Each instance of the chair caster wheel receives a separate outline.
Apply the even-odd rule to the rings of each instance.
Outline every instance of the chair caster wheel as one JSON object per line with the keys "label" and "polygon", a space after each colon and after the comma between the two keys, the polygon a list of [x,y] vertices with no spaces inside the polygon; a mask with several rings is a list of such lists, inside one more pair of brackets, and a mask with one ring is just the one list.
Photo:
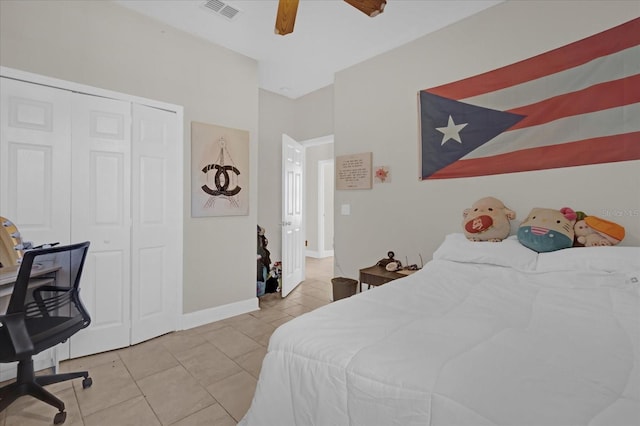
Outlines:
{"label": "chair caster wheel", "polygon": [[64,411],[60,411],[62,412],[58,412],[54,417],[54,424],[57,425],[64,423],[66,420],[67,413]]}
{"label": "chair caster wheel", "polygon": [[92,386],[92,378],[88,377],[84,379],[83,378],[82,385],[83,389],[85,389],[91,386]]}

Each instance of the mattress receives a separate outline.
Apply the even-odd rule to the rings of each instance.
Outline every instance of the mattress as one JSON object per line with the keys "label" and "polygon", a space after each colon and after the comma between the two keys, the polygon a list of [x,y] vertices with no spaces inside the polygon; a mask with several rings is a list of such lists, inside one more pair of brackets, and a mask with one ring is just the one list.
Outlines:
{"label": "mattress", "polygon": [[[252,404],[240,426],[274,425],[474,425],[615,425],[628,426],[640,424],[640,263],[635,250],[625,266],[591,268],[584,256],[588,252],[602,261],[602,250],[588,250],[575,258],[569,256],[570,248],[558,258],[543,258],[527,249],[526,259],[514,253],[515,243],[471,243],[470,249],[458,250],[463,242],[458,235],[447,240],[422,271],[313,311],[280,326],[271,337]],[[486,248],[501,248],[498,256],[487,255]],[[475,252],[482,246],[483,254],[465,256],[464,250]]]}

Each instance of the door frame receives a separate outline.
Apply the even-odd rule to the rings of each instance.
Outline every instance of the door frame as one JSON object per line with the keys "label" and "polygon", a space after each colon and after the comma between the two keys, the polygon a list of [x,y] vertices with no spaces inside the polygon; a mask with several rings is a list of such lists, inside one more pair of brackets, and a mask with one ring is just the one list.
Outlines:
{"label": "door frame", "polygon": [[326,170],[326,166],[331,165],[335,166],[335,159],[330,159],[326,160],[318,160],[318,189],[317,187],[318,195],[318,221],[317,219],[318,227],[317,231],[318,235],[317,237],[318,245],[318,254],[321,258],[334,256],[334,249],[326,249],[325,240],[326,222],[325,217],[326,205],[325,194],[326,190],[325,186]]}

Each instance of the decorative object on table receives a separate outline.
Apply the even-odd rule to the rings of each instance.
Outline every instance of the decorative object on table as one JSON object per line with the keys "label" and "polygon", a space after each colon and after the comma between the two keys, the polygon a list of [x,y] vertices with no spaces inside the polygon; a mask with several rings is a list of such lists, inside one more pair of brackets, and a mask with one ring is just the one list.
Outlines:
{"label": "decorative object on table", "polygon": [[372,152],[366,153],[354,154],[335,157],[335,181],[337,190],[347,190],[368,189],[372,189]]}
{"label": "decorative object on table", "polygon": [[196,122],[191,122],[191,159],[192,217],[247,215],[249,207],[249,131]]}
{"label": "decorative object on table", "polygon": [[574,226],[575,237],[574,246],[583,246],[587,247],[598,246],[610,246],[618,244],[625,237],[625,228],[613,222],[594,216],[589,216],[582,212],[577,212],[577,221]]}
{"label": "decorative object on table", "polygon": [[24,250],[33,248],[31,242],[23,241],[21,234],[16,225],[7,218],[0,216],[0,268],[5,267],[18,265],[21,261],[24,253]]}
{"label": "decorative object on table", "polygon": [[395,253],[392,251],[388,251],[387,256],[389,257],[381,259],[377,263],[377,265],[380,266],[387,268],[388,264],[394,264],[389,268],[386,270],[393,271],[394,271],[401,268],[402,266],[401,262],[395,259]]}
{"label": "decorative object on table", "polygon": [[575,211],[567,207],[557,210],[546,208],[533,208],[526,219],[520,224],[517,236],[520,243],[525,246],[537,252],[548,252],[566,248],[572,247],[575,235],[574,226],[576,222],[577,216]]}
{"label": "decorative object on table", "polygon": [[508,237],[510,232],[510,220],[515,219],[516,213],[512,210],[508,208],[499,200],[493,197],[484,197],[473,203],[472,207],[468,208],[463,211],[463,220],[462,224],[465,236],[471,241],[483,241],[498,242]]}
{"label": "decorative object on table", "polygon": [[374,175],[374,182],[377,183],[390,183],[391,181],[391,177],[390,170],[389,166],[375,166],[374,169],[375,170]]}

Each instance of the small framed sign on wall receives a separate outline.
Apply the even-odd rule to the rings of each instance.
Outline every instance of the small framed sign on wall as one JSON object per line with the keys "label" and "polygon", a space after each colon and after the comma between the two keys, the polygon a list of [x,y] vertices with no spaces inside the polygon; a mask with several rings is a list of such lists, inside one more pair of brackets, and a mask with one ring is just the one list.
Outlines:
{"label": "small framed sign on wall", "polygon": [[335,169],[336,177],[335,175],[336,190],[347,190],[368,189],[372,189],[372,152],[367,153],[353,154],[336,157]]}

